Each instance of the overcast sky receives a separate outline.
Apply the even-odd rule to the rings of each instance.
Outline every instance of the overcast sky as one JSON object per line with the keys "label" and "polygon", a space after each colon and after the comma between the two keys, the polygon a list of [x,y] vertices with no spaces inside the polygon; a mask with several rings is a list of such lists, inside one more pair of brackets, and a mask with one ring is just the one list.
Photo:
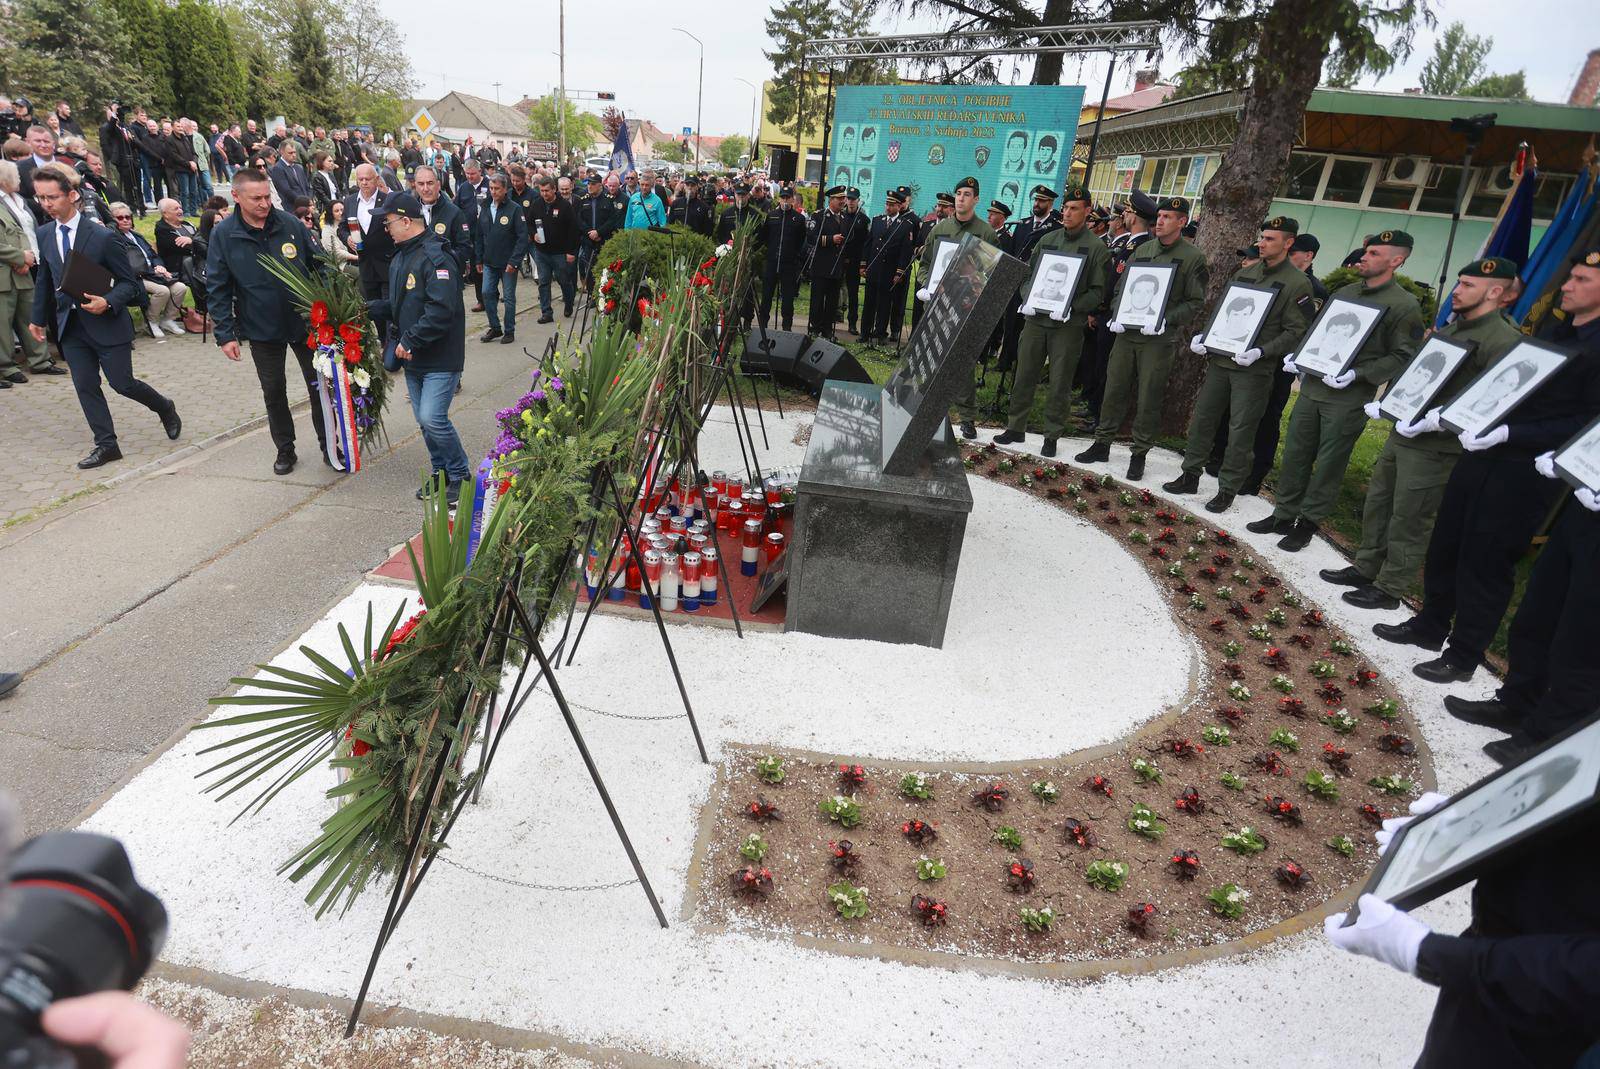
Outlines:
{"label": "overcast sky", "polygon": [[[763,28],[768,5],[761,0],[715,5],[671,5],[649,0],[605,0],[566,4],[567,89],[616,92],[618,105],[631,117],[643,117],[672,132],[694,126],[700,49],[676,25],[705,42],[702,130],[707,136],[750,133],[754,91],[739,78],[758,84],[772,72],[762,52],[771,46]],[[435,99],[453,88],[495,100],[510,104],[526,95],[543,95],[557,84],[557,0],[497,6],[494,18],[440,18],[436,0],[387,0],[383,8],[405,34],[422,98]],[[1600,33],[1585,37],[1572,0],[1447,0],[1436,8],[1441,28],[1454,18],[1465,22],[1471,32],[1495,38],[1488,64],[1492,72],[1526,71],[1531,93],[1539,100],[1564,101],[1589,48],[1600,46]],[[1401,69],[1369,87],[1397,91],[1414,85],[1439,29],[1420,32],[1414,56]],[[1097,99],[1105,73],[1105,60],[1068,58],[1063,82],[1083,82],[1090,100]],[[1032,62],[1003,62],[1004,80],[1028,81]],[[1131,88],[1130,72],[1120,63],[1110,91],[1115,95]],[[883,23],[879,32],[931,30],[937,24]],[[1180,56],[1169,50],[1160,67],[1169,76],[1183,64]],[[581,106],[597,111],[601,106],[587,101]],[[1570,32],[1552,32],[1565,24]]]}

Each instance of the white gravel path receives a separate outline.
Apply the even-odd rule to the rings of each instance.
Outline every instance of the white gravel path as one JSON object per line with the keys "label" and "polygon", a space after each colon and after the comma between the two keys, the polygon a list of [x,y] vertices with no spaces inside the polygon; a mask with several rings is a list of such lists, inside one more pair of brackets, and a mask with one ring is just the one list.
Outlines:
{"label": "white gravel path", "polygon": [[[389,947],[371,996],[375,1002],[556,1033],[572,1039],[715,1065],[865,1066],[1107,1063],[1131,1066],[1407,1066],[1416,1058],[1434,992],[1387,968],[1334,951],[1313,931],[1245,956],[1150,975],[1068,984],[841,957],[751,935],[700,931],[679,917],[700,806],[711,784],[683,720],[627,721],[603,713],[674,714],[678,700],[652,625],[597,616],[575,665],[559,676],[673,926],[660,932],[636,886],[576,893],[487,880],[458,865],[528,884],[581,885],[624,880],[631,874],[548,695],[533,698],[503,748],[479,809],[464,816],[452,840],[452,865],[438,865]],[[1009,760],[1053,755],[1117,738],[1183,695],[1191,650],[1139,563],[1077,517],[981,479],[972,479],[975,502],[944,651],[753,633],[741,644],[720,629],[672,629],[707,742],[797,746],[875,758]],[[371,892],[344,918],[317,922],[276,869],[328,813],[324,781],[309,777],[260,816],[226,827],[236,810],[199,794],[197,751],[217,738],[203,731],[183,740],[95,814],[87,826],[128,839],[139,874],[164,897],[173,916],[169,961],[346,997],[355,992],[385,901]],[[1493,736],[1444,715],[1437,690],[1409,675],[1413,652],[1361,637],[1377,615],[1358,613],[1314,576],[1337,555],[1321,543],[1294,557],[1242,529],[1266,504],[1242,498],[1227,526],[1356,636],[1364,655],[1415,709],[1445,789],[1456,789],[1490,770],[1478,747]],[[378,586],[360,588],[303,638],[326,650],[338,621],[358,622],[369,599],[390,613],[402,593]],[[1466,925],[1464,891],[1418,911],[1424,920],[1451,931]],[[786,446],[797,418],[778,431],[767,413],[775,464],[798,463],[800,448]],[[737,455],[724,421],[706,431],[705,457]],[[1152,453],[1147,487],[1176,473],[1176,458]],[[1120,476],[1127,455],[1120,447],[1109,470]],[[304,663],[292,649],[278,663]]]}

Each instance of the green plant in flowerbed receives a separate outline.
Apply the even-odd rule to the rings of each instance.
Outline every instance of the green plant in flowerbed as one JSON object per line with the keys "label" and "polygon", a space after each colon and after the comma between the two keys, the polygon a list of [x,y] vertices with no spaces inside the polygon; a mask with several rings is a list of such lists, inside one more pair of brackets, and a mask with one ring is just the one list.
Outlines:
{"label": "green plant in flowerbed", "polygon": [[1223,786],[1231,790],[1242,791],[1246,785],[1246,781],[1235,773],[1230,771],[1225,771],[1220,775],[1219,780]]}
{"label": "green plant in flowerbed", "polygon": [[763,859],[769,848],[767,844],[760,834],[751,832],[741,844],[739,848],[739,853],[750,861],[759,861]]}
{"label": "green plant in flowerbed", "polygon": [[1226,919],[1237,919],[1243,915],[1245,904],[1251,893],[1232,882],[1221,886],[1208,893],[1206,897],[1211,904],[1212,911]]}
{"label": "green plant in flowerbed", "polygon": [[948,867],[942,858],[931,858],[926,855],[918,857],[915,867],[917,878],[921,881],[933,881],[942,879],[948,874]]}
{"label": "green plant in flowerbed", "polygon": [[1276,729],[1269,737],[1269,742],[1278,747],[1293,752],[1298,752],[1300,744],[1299,736],[1285,729]]}
{"label": "green plant in flowerbed", "polygon": [[1085,878],[1091,885],[1109,892],[1119,891],[1125,884],[1130,870],[1126,863],[1113,860],[1098,860],[1088,864],[1085,871]]}
{"label": "green plant in flowerbed", "polygon": [[1048,804],[1055,802],[1059,796],[1059,788],[1051,781],[1034,781],[1030,786],[1030,792],[1043,803]]}
{"label": "green plant in flowerbed", "polygon": [[1314,769],[1307,772],[1303,781],[1304,785],[1308,791],[1317,797],[1326,800],[1337,800],[1340,795],[1340,789],[1336,780],[1319,769]]}
{"label": "green plant in flowerbed", "polygon": [[1226,834],[1221,837],[1221,846],[1242,855],[1252,855],[1262,852],[1266,847],[1266,840],[1250,826],[1243,826],[1236,832]]}
{"label": "green plant in flowerbed", "polygon": [[[512,407],[497,413],[501,434],[490,456],[503,491],[482,522],[475,553],[469,553],[473,523],[452,523],[442,484],[424,502],[420,558],[407,546],[424,610],[401,625],[402,608],[376,633],[371,607],[360,639],[339,627],[340,652],[331,657],[307,646],[300,649],[312,666],[307,672],[262,665],[262,677],[232,681],[245,690],[212,701],[256,710],[203,724],[207,730],[244,728],[244,732],[204,751],[232,753],[202,772],[221,800],[251,790],[244,812],[256,813],[302,776],[326,762],[348,776],[326,793],[341,803],[313,839],[279,868],[295,883],[315,875],[305,897],[321,915],[336,907],[345,911],[374,879],[409,876],[438,847],[440,828],[476,775],[463,772],[489,694],[499,688],[504,660],[521,656],[489,641],[502,591],[519,575],[519,597],[538,627],[558,618],[573,592],[556,588],[576,533],[594,515],[591,488],[600,464],[627,473],[640,467],[660,395],[673,393],[707,343],[692,327],[708,299],[680,273],[668,279],[686,295],[676,311],[646,318],[636,335],[617,322],[601,323],[587,343],[556,358],[567,377],[547,373]],[[479,492],[473,486],[461,499],[463,521],[471,515]],[[414,835],[422,843],[416,857],[407,853]],[[624,475],[622,494],[636,490]]]}
{"label": "green plant in flowerbed", "polygon": [[996,829],[992,837],[995,842],[1001,845],[1009,852],[1015,853],[1022,848],[1022,837],[1015,827],[1004,825]]}
{"label": "green plant in flowerbed", "polygon": [[1218,747],[1227,747],[1233,744],[1231,731],[1227,726],[1214,725],[1204,727],[1201,734],[1203,740],[1206,744]]}
{"label": "green plant in flowerbed", "polygon": [[1049,907],[1037,909],[1029,907],[1023,907],[1019,912],[1021,922],[1025,930],[1031,933],[1041,933],[1048,932],[1055,920],[1054,910]]}
{"label": "green plant in flowerbed", "polygon": [[1355,844],[1349,836],[1341,834],[1330,839],[1327,845],[1336,852],[1347,858],[1352,857],[1355,851]]}
{"label": "green plant in flowerbed", "polygon": [[755,772],[758,778],[767,783],[775,785],[781,783],[786,777],[783,759],[777,755],[765,755],[757,759],[755,766]]}
{"label": "green plant in flowerbed", "polygon": [[1152,840],[1158,840],[1165,833],[1165,825],[1148,806],[1142,803],[1135,803],[1126,824],[1129,830],[1142,837]]}
{"label": "green plant in flowerbed", "polygon": [[1388,795],[1406,795],[1414,792],[1415,786],[1413,782],[1396,774],[1387,776],[1369,778],[1368,785]]}
{"label": "green plant in flowerbed", "polygon": [[852,828],[862,823],[863,815],[860,805],[853,799],[840,795],[835,795],[819,802],[819,812],[829,821],[838,823],[844,828]]}
{"label": "green plant in flowerbed", "polygon": [[926,774],[919,772],[908,773],[901,778],[899,786],[901,793],[908,798],[925,801],[932,798],[932,792],[928,784]]}
{"label": "green plant in flowerbed", "polygon": [[1132,759],[1130,766],[1137,778],[1144,783],[1162,783],[1163,773],[1156,763],[1141,757]]}
{"label": "green plant in flowerbed", "polygon": [[867,887],[854,885],[846,881],[839,881],[829,886],[827,890],[828,900],[840,916],[846,919],[858,919],[866,916],[869,912],[868,891]]}

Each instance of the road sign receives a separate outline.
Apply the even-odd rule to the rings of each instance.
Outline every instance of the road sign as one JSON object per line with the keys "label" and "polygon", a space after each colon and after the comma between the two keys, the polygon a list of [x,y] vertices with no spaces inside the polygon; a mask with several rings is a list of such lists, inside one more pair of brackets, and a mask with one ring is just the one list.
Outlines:
{"label": "road sign", "polygon": [[426,137],[436,124],[428,109],[424,107],[417,112],[409,121],[409,125],[417,130],[419,135]]}
{"label": "road sign", "polygon": [[1138,155],[1120,155],[1115,158],[1114,165],[1114,171],[1131,171],[1138,170],[1142,162],[1142,156]]}
{"label": "road sign", "polygon": [[682,136],[688,137],[693,135],[693,128],[689,126],[682,127]]}

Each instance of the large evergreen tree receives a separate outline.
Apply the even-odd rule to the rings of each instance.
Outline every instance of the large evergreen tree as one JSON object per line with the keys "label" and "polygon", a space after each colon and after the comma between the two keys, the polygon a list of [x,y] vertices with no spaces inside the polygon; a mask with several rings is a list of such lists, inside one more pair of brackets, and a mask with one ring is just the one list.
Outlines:
{"label": "large evergreen tree", "polygon": [[225,124],[240,115],[244,96],[244,75],[228,28],[219,11],[205,0],[179,0],[175,6],[165,9],[163,19],[169,51],[175,109],[204,125],[210,122]]}
{"label": "large evergreen tree", "polygon": [[330,125],[341,121],[343,108],[333,58],[329,50],[326,31],[311,0],[295,0],[291,8],[284,43],[287,62],[306,110],[305,115],[296,117],[302,122]]}
{"label": "large evergreen tree", "polygon": [[[834,36],[838,25],[835,10],[830,0],[777,0],[765,22],[767,33],[775,48],[764,53],[774,70],[768,97],[767,120],[791,136],[795,133],[797,113],[802,101],[801,87],[802,47],[807,41]],[[813,103],[805,112],[806,137],[820,137],[822,109],[815,106],[823,85],[813,66],[806,70],[804,93]]]}
{"label": "large evergreen tree", "polygon": [[169,114],[176,105],[171,60],[161,7],[156,0],[106,0],[105,6],[116,15],[125,34],[123,56],[127,57],[140,77],[138,86],[108,86],[110,94],[130,103],[143,104],[154,114]]}
{"label": "large evergreen tree", "polygon": [[7,80],[13,93],[34,97],[43,113],[57,98],[69,101],[92,122],[101,112],[101,106],[114,97],[137,98],[149,92],[140,72],[129,59],[131,47],[127,32],[114,9],[95,0],[17,0],[10,9],[5,32]]}
{"label": "large evergreen tree", "polygon": [[1425,63],[1420,76],[1420,86],[1424,92],[1435,95],[1458,95],[1469,85],[1482,79],[1487,72],[1485,61],[1494,44],[1492,38],[1474,35],[1468,32],[1464,23],[1454,20],[1435,41],[1433,54]]}

